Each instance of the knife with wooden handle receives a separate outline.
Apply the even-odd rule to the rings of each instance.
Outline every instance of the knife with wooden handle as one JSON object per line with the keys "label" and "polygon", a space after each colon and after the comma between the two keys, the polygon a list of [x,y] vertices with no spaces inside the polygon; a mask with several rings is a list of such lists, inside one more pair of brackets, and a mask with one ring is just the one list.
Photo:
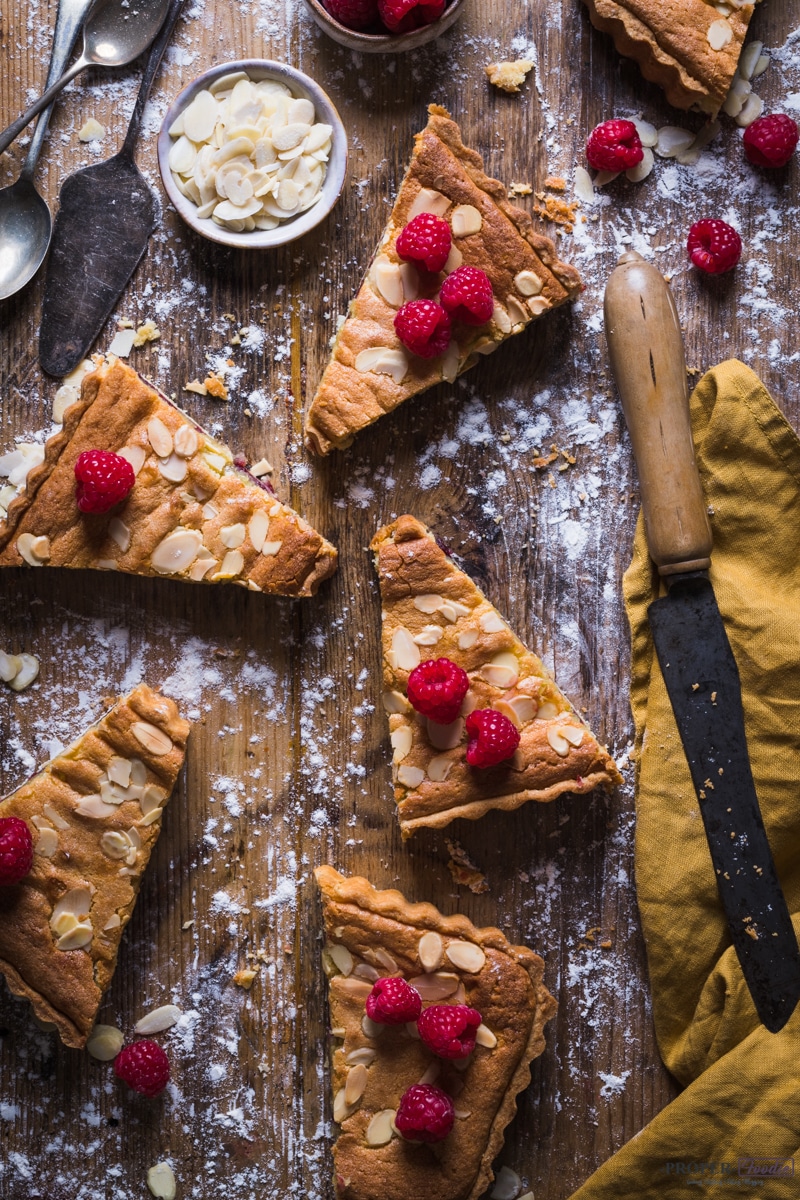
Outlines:
{"label": "knife with wooden handle", "polygon": [[704,825],[720,897],[739,961],[759,1018],[770,1031],[778,1032],[790,1017],[800,997],[800,953],[763,824],[748,756],[739,675],[709,577],[712,537],[692,440],[683,340],[674,299],[661,273],[634,251],[625,252],[608,282],[605,298],[605,326],[612,367],[620,393],[638,468],[649,551],[667,588],[667,595],[651,603],[648,613],[654,645],[685,752]]}

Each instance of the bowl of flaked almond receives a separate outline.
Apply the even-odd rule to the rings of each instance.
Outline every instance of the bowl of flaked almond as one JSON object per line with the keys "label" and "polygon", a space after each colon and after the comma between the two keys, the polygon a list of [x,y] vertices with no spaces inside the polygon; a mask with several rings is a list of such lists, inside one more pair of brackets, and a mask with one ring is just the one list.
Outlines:
{"label": "bowl of flaked almond", "polygon": [[158,138],[158,161],[165,190],[178,213],[193,230],[214,241],[239,248],[268,249],[296,240],[318,225],[331,211],[342,192],[347,166],[347,136],[333,102],[314,80],[289,65],[263,60],[245,60],[221,64],[201,74],[179,94],[166,115]]}

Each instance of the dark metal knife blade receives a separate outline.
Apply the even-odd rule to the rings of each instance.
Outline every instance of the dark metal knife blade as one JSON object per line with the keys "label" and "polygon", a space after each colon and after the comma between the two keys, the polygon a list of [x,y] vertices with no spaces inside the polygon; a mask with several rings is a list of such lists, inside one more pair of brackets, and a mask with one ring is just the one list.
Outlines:
{"label": "dark metal knife blade", "polygon": [[739,674],[709,577],[712,540],[692,442],[684,352],[677,311],[663,276],[634,252],[626,252],[610,278],[605,298],[605,324],[612,365],[620,392],[638,466],[649,551],[668,590],[647,609],[654,644],[696,792],[720,897],[736,953],[760,1020],[773,1033],[784,1027],[800,999],[800,952],[763,824],[748,754]]}

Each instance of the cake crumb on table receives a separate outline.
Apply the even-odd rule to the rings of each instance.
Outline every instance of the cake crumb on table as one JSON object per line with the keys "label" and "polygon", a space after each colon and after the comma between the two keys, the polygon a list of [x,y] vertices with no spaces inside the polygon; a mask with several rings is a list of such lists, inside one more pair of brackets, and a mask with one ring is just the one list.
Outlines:
{"label": "cake crumb on table", "polygon": [[490,64],[485,67],[485,71],[490,83],[495,87],[509,94],[518,94],[534,64],[532,61],[525,59],[513,61],[506,61]]}

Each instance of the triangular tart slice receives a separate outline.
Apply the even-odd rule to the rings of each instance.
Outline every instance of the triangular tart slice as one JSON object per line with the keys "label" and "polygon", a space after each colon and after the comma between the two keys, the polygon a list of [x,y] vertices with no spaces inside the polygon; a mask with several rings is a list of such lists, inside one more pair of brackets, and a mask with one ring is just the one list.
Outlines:
{"label": "triangular tart slice", "polygon": [[[329,978],[329,1007],[335,1049],[332,1055],[334,1118],[341,1128],[333,1150],[336,1200],[422,1200],[478,1200],[493,1179],[492,1162],[502,1146],[506,1127],[515,1114],[517,1096],[530,1082],[530,1064],[545,1048],[543,1028],[557,1007],[543,983],[544,961],[529,949],[511,944],[497,928],[477,928],[463,915],[445,917],[430,903],[409,903],[398,890],[377,891],[364,877],[346,878],[327,865],[317,869],[316,877],[322,896],[326,941],[322,961]],[[456,1063],[434,1057],[411,1026],[374,1025],[366,1016],[365,1001],[377,976],[403,976],[421,995],[424,1008],[433,1003],[468,1004],[483,1018],[473,1055]],[[448,1136],[434,1145],[406,1142],[396,1131],[392,1121],[405,1090],[423,1081],[449,1093],[455,1108],[455,1122]]]}
{"label": "triangular tart slice", "polygon": [[[383,701],[389,720],[394,759],[395,794],[402,833],[406,838],[420,827],[442,827],[456,818],[476,819],[492,809],[513,810],[529,800],[549,801],[566,792],[582,793],[621,781],[615,763],[572,707],[538,657],[522,643],[487,598],[439,546],[431,532],[414,517],[407,514],[378,532],[372,543],[382,598]],[[471,683],[459,717],[451,726],[437,725],[416,713],[407,699],[408,674],[423,660],[445,657],[465,670]],[[465,720],[471,710],[496,708],[518,727],[521,741],[512,759],[484,770],[467,764]]]}
{"label": "triangular tart slice", "polygon": [[[460,129],[443,108],[430,104],[428,126],[416,136],[413,155],[376,254],[336,339],[332,354],[306,418],[306,445],[318,455],[349,445],[355,434],[412,396],[445,380],[450,382],[542,314],[575,296],[582,286],[576,270],[559,261],[552,241],[534,231],[529,214],[508,202],[505,186],[485,174],[481,157],[463,144]],[[408,300],[436,297],[445,274],[464,264],[479,268],[489,276],[496,301],[493,320],[479,328],[455,325],[453,340],[444,356],[423,360],[405,349],[395,334],[393,321],[400,306]],[[400,260],[394,244],[407,223],[420,212],[432,212],[449,221],[454,244],[443,274],[429,275]]]}
{"label": "triangular tart slice", "polygon": [[[336,568],[337,551],[266,486],[235,463],[229,448],[206,432],[129,367],[118,361],[85,377],[79,400],[66,409],[62,430],[47,442],[44,461],[29,471],[24,492],[10,503],[6,519],[0,523],[0,565],[62,566],[117,570],[147,576],[159,575],[203,583],[234,583],[256,591],[292,596],[309,596]],[[91,448],[112,451],[128,459],[136,474],[136,483],[126,499],[106,514],[82,514],[76,503],[74,467],[80,453]]]}
{"label": "triangular tart slice", "polygon": [[744,41],[755,5],[738,1],[722,8],[710,0],[599,0],[586,0],[592,22],[598,29],[610,33],[619,52],[637,61],[645,78],[660,85],[673,106],[683,109],[696,108],[715,117],[725,101],[735,76]]}
{"label": "triangular tart slice", "polygon": [[54,1024],[66,1046],[83,1047],[92,1029],[102,1000],[114,973],[121,937],[134,909],[141,880],[160,832],[162,815],[184,761],[189,726],[171,700],[140,684],[76,741],[0,803],[0,816],[25,819],[35,842],[33,870],[17,885],[0,887],[0,970],[13,994],[29,998],[39,1019]]}

